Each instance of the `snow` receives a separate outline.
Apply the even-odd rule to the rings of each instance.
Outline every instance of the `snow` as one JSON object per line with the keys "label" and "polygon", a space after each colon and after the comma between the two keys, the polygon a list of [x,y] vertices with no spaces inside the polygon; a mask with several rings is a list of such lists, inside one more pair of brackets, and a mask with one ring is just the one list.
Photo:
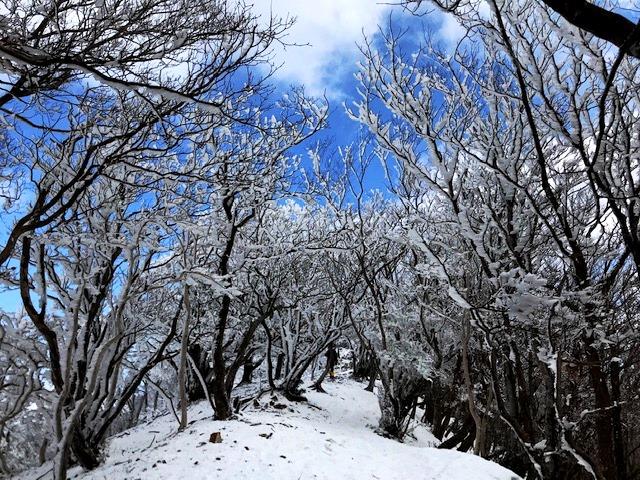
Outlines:
{"label": "snow", "polygon": [[[473,455],[449,450],[429,448],[438,442],[422,424],[405,444],[385,438],[373,432],[380,414],[375,394],[364,390],[364,385],[347,378],[323,384],[328,394],[307,391],[308,404],[288,402],[278,394],[276,399],[267,394],[260,399],[260,404],[244,411],[237,420],[223,422],[210,420],[210,408],[207,403],[200,403],[190,408],[190,425],[183,433],[177,433],[177,421],[170,414],[113,437],[108,449],[109,454],[104,464],[95,471],[84,473],[78,468],[69,471],[69,478],[80,480],[146,479],[153,480],[186,478],[193,480],[221,478],[278,480],[297,479],[334,479],[507,480],[520,478],[507,469]],[[208,443],[210,434],[218,431],[222,434],[222,444]],[[32,471],[22,479],[37,479],[36,471]]]}

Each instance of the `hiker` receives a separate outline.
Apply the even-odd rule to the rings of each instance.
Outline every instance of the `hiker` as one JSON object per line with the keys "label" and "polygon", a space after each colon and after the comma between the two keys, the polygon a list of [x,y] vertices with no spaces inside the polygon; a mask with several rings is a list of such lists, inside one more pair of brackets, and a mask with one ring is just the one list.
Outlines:
{"label": "hiker", "polygon": [[327,357],[327,366],[329,373],[330,379],[335,379],[335,368],[338,362],[339,356],[338,352],[335,347],[335,346],[333,341],[329,343],[325,356]]}

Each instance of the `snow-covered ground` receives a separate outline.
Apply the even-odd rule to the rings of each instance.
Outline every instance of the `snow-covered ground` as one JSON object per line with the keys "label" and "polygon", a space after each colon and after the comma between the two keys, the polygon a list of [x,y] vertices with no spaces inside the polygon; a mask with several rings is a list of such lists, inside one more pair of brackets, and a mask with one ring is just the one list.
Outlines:
{"label": "snow-covered ground", "polygon": [[[68,477],[79,480],[160,479],[242,479],[281,480],[296,479],[473,480],[508,480],[520,478],[507,469],[470,454],[431,448],[436,442],[426,428],[420,427],[405,444],[379,436],[373,430],[377,423],[379,412],[375,395],[363,389],[364,385],[348,379],[340,379],[334,382],[325,382],[326,394],[307,392],[309,404],[290,403],[280,397],[263,396],[259,403],[244,411],[237,420],[223,422],[211,420],[210,406],[203,402],[190,409],[190,427],[178,434],[175,417],[168,415],[113,437],[108,448],[109,454],[104,464],[95,471],[85,473],[78,469],[72,469]],[[209,443],[210,433],[220,431],[223,443]],[[46,473],[42,468],[21,477],[30,479]]]}

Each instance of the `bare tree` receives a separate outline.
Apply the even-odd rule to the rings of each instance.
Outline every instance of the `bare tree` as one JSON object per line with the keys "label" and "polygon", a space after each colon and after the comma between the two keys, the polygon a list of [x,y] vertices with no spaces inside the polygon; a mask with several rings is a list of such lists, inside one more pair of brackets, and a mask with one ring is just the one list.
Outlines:
{"label": "bare tree", "polygon": [[[626,54],[636,58],[640,58],[640,29],[633,21],[615,10],[621,10],[616,2],[607,1],[595,2],[584,0],[541,0],[549,9],[559,15],[565,20],[576,27],[616,46],[622,54]],[[428,4],[433,4],[446,12],[455,14],[463,12],[467,13],[478,8],[478,2],[467,0],[400,0],[400,4],[414,12],[420,12],[423,5]]]}
{"label": "bare tree", "polygon": [[[249,100],[260,102],[263,81],[247,69],[265,61],[270,47],[290,23],[274,19],[261,25],[249,7],[241,3],[217,2],[132,2],[106,1],[91,5],[73,0],[44,5],[34,2],[6,4],[0,45],[0,70],[5,74],[0,85],[0,104],[2,144],[0,179],[7,183],[3,196],[14,220],[0,249],[0,265],[5,265],[23,235],[52,226],[64,219],[69,210],[97,178],[111,172],[115,165],[131,161],[150,169],[149,156],[163,157],[184,138],[201,130],[203,124],[222,125],[231,121],[250,123],[255,117],[237,106]],[[233,79],[240,76],[247,80],[240,85]]]}
{"label": "bare tree", "polygon": [[[401,36],[389,33],[381,50],[365,44],[361,78],[363,95],[352,114],[375,134],[379,145],[401,164],[396,190],[406,196],[405,205],[416,205],[408,239],[445,281],[451,301],[468,314],[489,352],[464,353],[487,367],[474,375],[491,391],[480,392],[483,408],[494,408],[507,431],[523,450],[520,459],[505,454],[502,462],[519,471],[546,478],[627,478],[631,463],[623,452],[633,450],[638,432],[625,429],[622,417],[632,418],[632,411],[623,412],[624,387],[617,366],[621,355],[634,349],[621,338],[633,330],[634,317],[611,315],[608,306],[618,305],[637,281],[632,200],[636,168],[623,160],[635,119],[636,113],[618,114],[623,105],[635,105],[637,67],[621,53],[611,58],[603,41],[568,33],[559,19],[525,14],[539,8],[532,2],[501,4],[490,2],[491,12],[479,11],[475,4],[456,5],[454,11],[471,39],[482,42],[483,53],[474,52],[463,39],[453,55],[427,44],[411,57],[401,55]],[[441,200],[439,216],[451,227],[446,242],[414,227],[433,220],[433,213],[421,209],[411,192],[430,191]],[[571,414],[577,420],[570,426],[563,419]],[[637,361],[633,353],[622,362]],[[536,447],[543,440],[545,455]],[[595,117],[589,105],[597,106]]]}

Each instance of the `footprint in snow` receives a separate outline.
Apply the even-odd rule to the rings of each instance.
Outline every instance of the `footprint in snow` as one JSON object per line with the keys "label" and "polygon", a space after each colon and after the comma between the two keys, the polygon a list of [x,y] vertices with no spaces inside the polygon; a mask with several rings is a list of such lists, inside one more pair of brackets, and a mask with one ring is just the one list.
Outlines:
{"label": "footprint in snow", "polygon": [[329,452],[333,452],[333,448],[332,448],[331,444],[337,444],[338,446],[342,446],[342,444],[338,442],[337,442],[331,438],[328,438],[324,441],[326,442],[324,446],[325,450]]}

